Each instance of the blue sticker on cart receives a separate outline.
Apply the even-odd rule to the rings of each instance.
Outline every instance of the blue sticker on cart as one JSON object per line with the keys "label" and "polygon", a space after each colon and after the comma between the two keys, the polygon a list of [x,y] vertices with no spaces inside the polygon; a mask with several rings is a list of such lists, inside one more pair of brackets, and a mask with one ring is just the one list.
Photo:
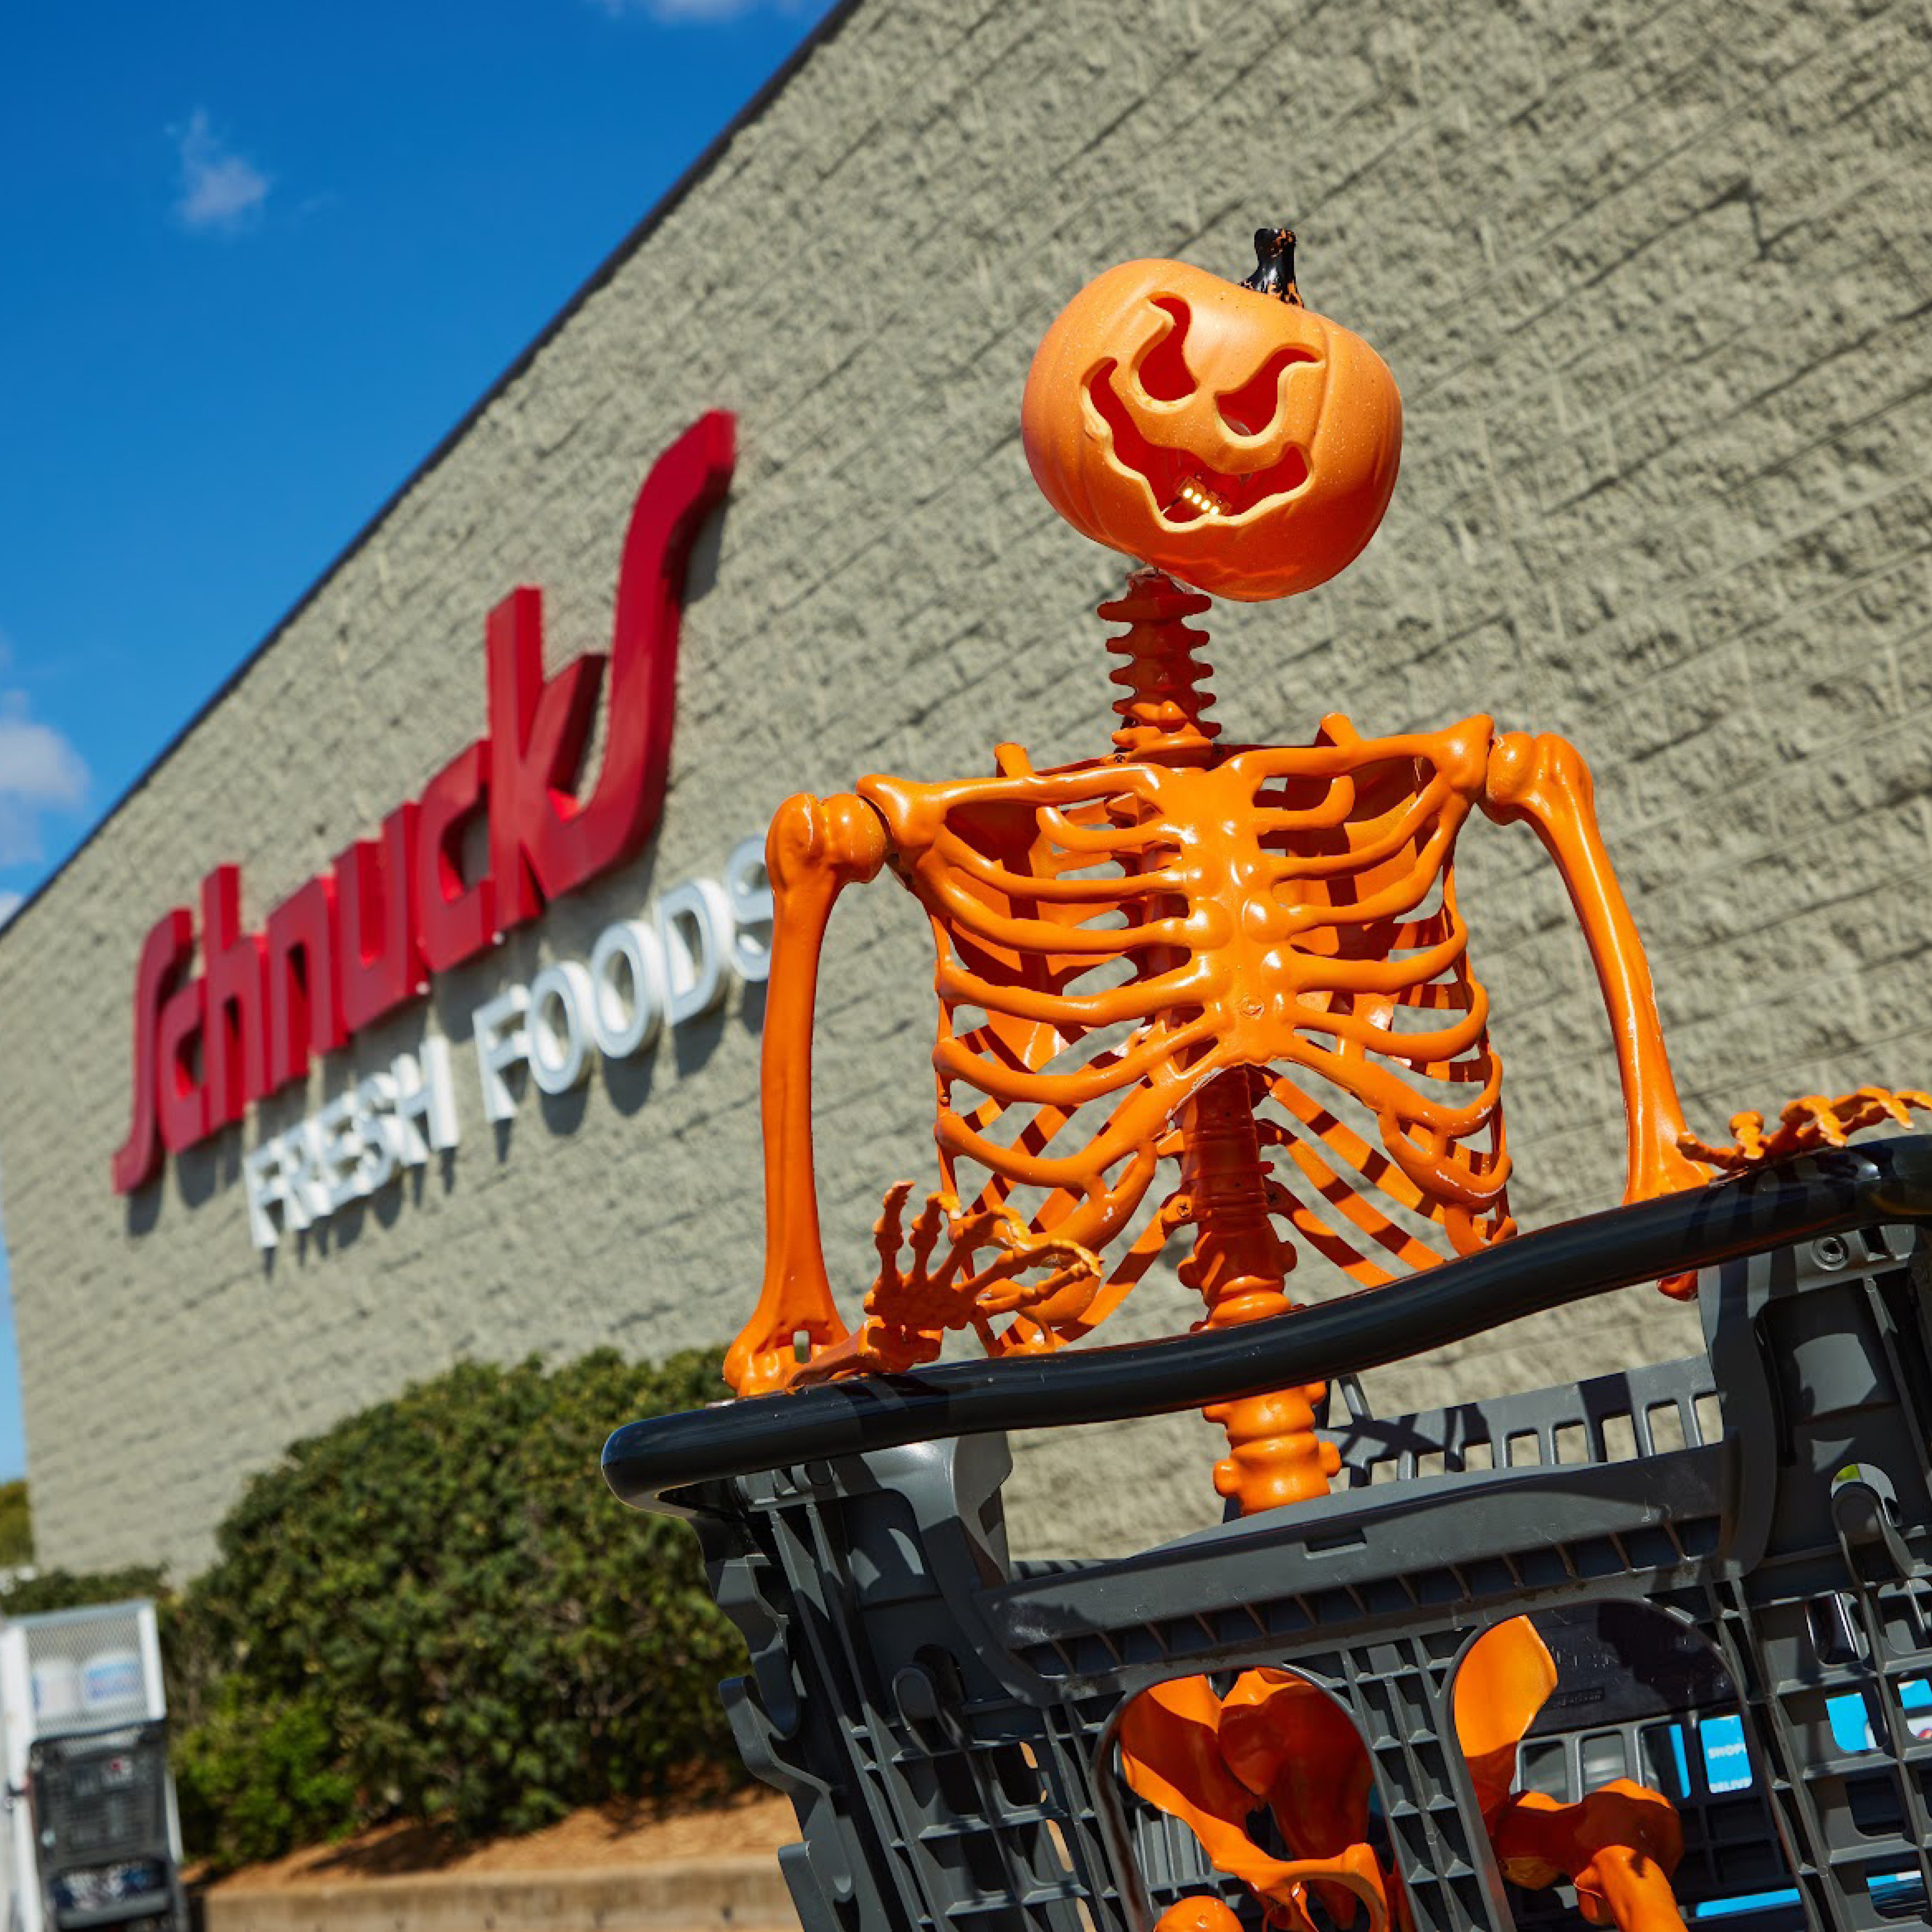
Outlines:
{"label": "blue sticker on cart", "polygon": [[[1865,1698],[1860,1692],[1844,1692],[1827,1699],[1826,1712],[1833,1742],[1840,1753],[1852,1754],[1876,1749],[1877,1739]],[[1932,1679],[1909,1680],[1900,1687],[1900,1702],[1910,1736],[1916,1741],[1932,1738]]]}
{"label": "blue sticker on cart", "polygon": [[1700,1726],[1698,1734],[1702,1750],[1707,1784],[1714,1795],[1744,1789],[1752,1783],[1752,1774],[1741,1716],[1729,1715],[1709,1719]]}

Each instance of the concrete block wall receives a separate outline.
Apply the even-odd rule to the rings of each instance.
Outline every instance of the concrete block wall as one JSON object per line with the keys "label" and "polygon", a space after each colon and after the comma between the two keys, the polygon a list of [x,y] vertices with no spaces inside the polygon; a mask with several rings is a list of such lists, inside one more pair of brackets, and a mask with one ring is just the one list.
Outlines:
{"label": "concrete block wall", "polygon": [[[1098,602],[1120,570],[1044,508],[1019,450],[1017,398],[1034,344],[1072,290],[1114,260],[1169,254],[1238,274],[1258,222],[1294,220],[1308,298],[1377,344],[1406,393],[1406,467],[1383,532],[1346,577],[1289,605],[1221,610],[1214,620],[1221,716],[1233,736],[1292,740],[1334,708],[1372,732],[1443,723],[1473,712],[1573,736],[1594,766],[1602,819],[1651,952],[1681,1084],[1699,1126],[1806,1090],[1927,1079],[1932,699],[1932,21],[1912,4],[1388,4],[864,0],[337,568],[196,729],[0,940],[0,1159],[43,1556],[70,1567],[160,1558],[191,1572],[241,1483],[295,1438],[452,1360],[617,1345],[642,1354],[727,1337],[749,1309],[759,1265],[755,1000],[556,1106],[530,1097],[506,1132],[485,1129],[466,1034],[476,1005],[722,857],[791,790],[837,790],[868,768],[927,776],[985,770],[993,738],[1022,736],[1041,763],[1103,750],[1109,718]],[[650,459],[707,406],[739,413],[737,484],[697,570],[685,630],[673,791],[652,853],[470,967],[128,1204],[109,1192],[106,1162],[126,1123],[128,992],[141,935],[220,860],[241,862],[252,918],[326,863],[482,730],[483,614],[515,582],[544,586],[554,661],[603,641],[624,514]],[[1466,837],[1462,895],[1504,1060],[1525,1223],[1609,1204],[1621,1187],[1620,1116],[1606,1031],[1574,922],[1532,838],[1477,823]],[[883,1186],[930,1168],[928,940],[910,903],[884,884],[841,908],[824,982],[817,1109],[827,1245],[842,1279],[862,1286]],[[447,1165],[262,1263],[248,1243],[238,1168],[244,1150],[417,1040],[426,1026],[454,1036],[464,1142]],[[1022,1550],[1114,1548],[1206,1520],[1213,1432],[1188,1418],[1022,1444],[1012,1514]],[[1378,1400],[1434,1402],[1683,1352],[1694,1322],[1643,1291],[1378,1377]],[[1119,1332],[1172,1331],[1192,1318],[1179,1289],[1150,1283]]]}

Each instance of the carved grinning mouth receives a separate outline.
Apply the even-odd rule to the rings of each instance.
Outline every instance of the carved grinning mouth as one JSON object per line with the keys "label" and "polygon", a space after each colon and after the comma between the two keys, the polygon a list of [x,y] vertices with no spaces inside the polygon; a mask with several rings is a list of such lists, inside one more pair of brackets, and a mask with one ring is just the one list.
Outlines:
{"label": "carved grinning mouth", "polygon": [[[1156,443],[1144,432],[1114,385],[1118,360],[1110,358],[1096,366],[1086,380],[1087,394],[1108,428],[1114,455],[1146,484],[1163,522],[1178,527],[1210,514],[1236,518],[1274,499],[1291,494],[1308,479],[1306,452],[1292,445],[1279,458],[1253,471],[1229,473],[1213,470],[1190,452]],[[1292,364],[1319,359],[1305,348],[1284,346],[1269,356],[1254,374],[1234,390],[1215,394],[1214,405],[1226,424],[1238,436],[1258,436],[1271,424],[1277,414],[1281,374]],[[1171,316],[1175,326],[1142,357],[1132,377],[1142,392],[1155,402],[1181,402],[1199,388],[1186,366],[1182,347],[1191,316],[1185,302],[1167,297],[1154,303]]]}

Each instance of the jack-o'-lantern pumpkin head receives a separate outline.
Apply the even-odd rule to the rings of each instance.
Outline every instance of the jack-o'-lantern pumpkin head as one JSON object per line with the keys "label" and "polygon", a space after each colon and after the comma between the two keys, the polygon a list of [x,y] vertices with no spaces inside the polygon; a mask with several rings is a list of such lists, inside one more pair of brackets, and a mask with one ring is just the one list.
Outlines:
{"label": "jack-o'-lantern pumpkin head", "polygon": [[1084,533],[1212,594],[1250,602],[1286,596],[1320,584],[1354,560],[1375,532],[1388,502],[1399,464],[1402,406],[1394,377],[1376,353],[1348,329],[1303,306],[1294,280],[1292,232],[1278,228],[1256,233],[1257,270],[1241,284],[1171,260],[1136,261],[1107,271],[1076,296],[1050,327],[1031,364],[1022,409],[1024,445],[1035,479],[1056,510]]}

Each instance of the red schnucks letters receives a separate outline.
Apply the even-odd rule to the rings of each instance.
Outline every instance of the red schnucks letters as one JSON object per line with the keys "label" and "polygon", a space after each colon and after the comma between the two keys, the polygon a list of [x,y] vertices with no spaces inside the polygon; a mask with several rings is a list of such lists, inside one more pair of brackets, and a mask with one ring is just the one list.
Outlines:
{"label": "red schnucks letters", "polygon": [[[674,722],[677,646],[686,570],[695,536],[728,492],[734,464],[734,418],[714,411],[700,418],[658,459],[638,493],[621,553],[610,650],[584,654],[545,678],[542,592],[520,586],[490,612],[486,625],[488,734],[460,750],[416,800],[389,814],[378,838],[358,842],[272,911],[259,934],[242,928],[239,868],[218,866],[202,881],[200,976],[188,976],[196,938],[193,914],[181,907],[163,914],[145,940],[135,976],[131,1109],[128,1136],[110,1164],[114,1190],[126,1194],[154,1178],[166,1150],[178,1152],[241,1118],[248,1103],[305,1074],[311,1061],[426,989],[425,976],[478,956],[555,898],[638,854],[655,831],[666,788]],[[593,788],[583,792],[581,768],[608,672],[604,751]],[[486,817],[488,841],[465,834]]]}
{"label": "red schnucks letters", "polygon": [[137,968],[134,1005],[132,1114],[128,1137],[112,1163],[112,1179],[116,1192],[129,1192],[150,1178],[159,1166],[161,1062],[158,1048],[162,1012],[194,950],[193,915],[184,908],[175,908],[163,916],[147,934]]}
{"label": "red schnucks letters", "polygon": [[311,880],[270,913],[265,930],[267,1010],[267,1087],[272,1091],[307,1072],[312,1054],[320,1056],[339,1048],[346,1040],[340,992],[337,880],[334,873],[326,872]]}
{"label": "red schnucks letters", "polygon": [[334,872],[338,913],[334,963],[346,1035],[353,1036],[425,989],[412,906],[411,872],[419,807],[411,801],[396,808],[386,820],[380,841],[358,841],[335,860]]}

